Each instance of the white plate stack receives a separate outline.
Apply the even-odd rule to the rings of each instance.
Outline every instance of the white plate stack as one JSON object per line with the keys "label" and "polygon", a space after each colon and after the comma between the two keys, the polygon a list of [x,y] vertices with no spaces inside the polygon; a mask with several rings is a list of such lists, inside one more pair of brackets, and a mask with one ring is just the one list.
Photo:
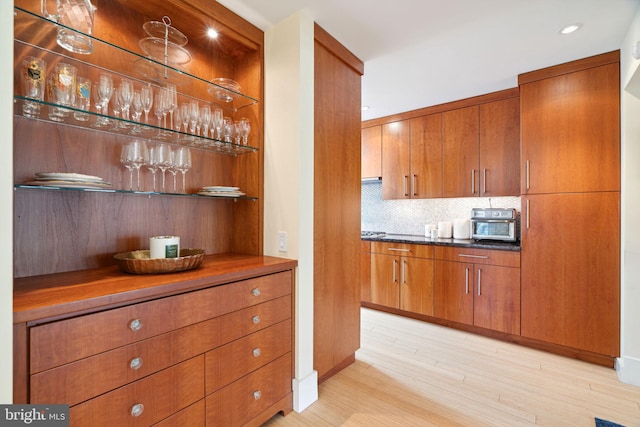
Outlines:
{"label": "white plate stack", "polygon": [[76,173],[46,172],[38,172],[33,179],[25,184],[30,185],[48,187],[71,188],[105,189],[109,189],[113,186],[110,182],[104,181],[101,177]]}
{"label": "white plate stack", "polygon": [[243,196],[246,194],[244,192],[240,191],[239,187],[219,186],[207,186],[198,191],[199,195],[215,197],[231,197],[231,198]]}

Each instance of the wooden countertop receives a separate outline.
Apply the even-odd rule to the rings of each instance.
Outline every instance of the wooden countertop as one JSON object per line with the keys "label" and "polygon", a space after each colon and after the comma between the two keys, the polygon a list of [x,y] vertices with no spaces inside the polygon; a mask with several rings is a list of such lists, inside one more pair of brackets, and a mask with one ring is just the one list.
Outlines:
{"label": "wooden countertop", "polygon": [[182,272],[166,274],[139,275],[124,273],[116,266],[14,279],[14,299],[13,304],[14,324],[26,322],[37,323],[45,318],[47,321],[124,305],[246,279],[259,275],[268,274],[295,268],[297,264],[296,260],[265,256],[237,254],[207,255],[199,268]]}

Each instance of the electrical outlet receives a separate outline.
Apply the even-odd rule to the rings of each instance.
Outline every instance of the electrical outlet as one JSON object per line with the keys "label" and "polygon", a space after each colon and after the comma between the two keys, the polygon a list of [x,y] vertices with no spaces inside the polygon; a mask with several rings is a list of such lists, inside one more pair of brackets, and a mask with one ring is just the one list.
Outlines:
{"label": "electrical outlet", "polygon": [[281,252],[287,252],[287,232],[280,231],[279,233],[278,231],[278,250]]}

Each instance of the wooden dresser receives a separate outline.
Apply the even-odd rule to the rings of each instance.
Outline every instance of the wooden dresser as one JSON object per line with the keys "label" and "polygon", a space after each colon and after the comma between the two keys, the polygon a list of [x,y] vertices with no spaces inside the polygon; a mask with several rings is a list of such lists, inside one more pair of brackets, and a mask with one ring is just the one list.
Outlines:
{"label": "wooden dresser", "polygon": [[114,267],[17,279],[14,300],[14,398],[16,403],[69,403],[71,426],[211,426],[258,425],[278,412],[288,413],[292,410],[293,338],[293,289],[295,261],[261,256],[224,254],[207,256],[202,266],[195,270],[175,274],[135,276],[122,273]]}

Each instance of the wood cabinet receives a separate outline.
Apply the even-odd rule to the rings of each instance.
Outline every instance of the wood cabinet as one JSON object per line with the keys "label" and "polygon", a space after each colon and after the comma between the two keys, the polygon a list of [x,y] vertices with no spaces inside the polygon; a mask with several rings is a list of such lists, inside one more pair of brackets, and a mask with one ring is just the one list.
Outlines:
{"label": "wood cabinet", "polygon": [[[108,269],[86,271],[86,275],[64,274],[52,279],[45,276],[35,279],[24,279],[23,290],[14,299],[18,308],[14,317],[25,326],[15,338],[17,347],[26,350],[20,357],[28,359],[28,363],[17,360],[16,366],[28,367],[28,371],[15,371],[16,403],[69,403],[71,423],[75,426],[128,425],[148,425],[162,421],[169,425],[189,420],[189,425],[240,425],[263,422],[278,411],[289,412],[292,407],[292,296],[293,282],[292,261],[258,257],[218,256],[208,258],[200,269],[159,278],[153,275],[124,280],[124,274]],[[103,276],[101,291],[91,291],[92,281],[86,281],[87,276]],[[93,298],[80,294],[70,295],[65,289],[75,287],[93,294]],[[47,296],[47,304],[34,304],[34,295]]]}
{"label": "wood cabinet", "polygon": [[523,193],[522,260],[522,336],[567,347],[574,351],[616,357],[620,351],[620,117],[619,51],[617,51],[525,74],[519,77],[521,88]]}
{"label": "wood cabinet", "polygon": [[517,252],[459,248],[436,246],[435,251],[436,261],[434,291],[434,315],[439,318],[516,335],[520,334],[520,254]]}
{"label": "wood cabinet", "polygon": [[442,114],[434,114],[409,120],[404,120],[382,125],[382,187],[383,199],[398,199],[442,197]]}
{"label": "wood cabinet", "polygon": [[389,243],[379,242],[372,242],[371,265],[371,295],[370,302],[415,313],[433,315],[433,285],[434,273],[433,246]]}
{"label": "wood cabinet", "polygon": [[467,107],[445,112],[443,116],[444,140],[443,156],[445,165],[443,193],[444,197],[463,197],[478,196],[479,188],[478,154],[479,150],[479,127],[478,106]]}
{"label": "wood cabinet", "polygon": [[372,126],[374,127],[363,128],[361,138],[361,179],[382,177],[382,126]]}
{"label": "wood cabinet", "polygon": [[520,196],[520,190],[519,184],[520,178],[520,101],[517,96],[501,100],[484,103],[479,106],[479,195],[483,197],[498,196]]}
{"label": "wood cabinet", "polygon": [[370,301],[371,297],[371,242],[362,240],[361,243],[360,265],[361,277],[360,276],[361,283],[361,301]]}
{"label": "wood cabinet", "polygon": [[355,351],[360,347],[360,273],[361,173],[360,168],[361,148],[361,80],[364,64],[320,27],[316,24],[314,32],[315,41],[314,56],[315,105],[314,122],[314,213],[313,217],[314,337],[314,368],[318,373],[319,382],[324,380],[355,360]]}

